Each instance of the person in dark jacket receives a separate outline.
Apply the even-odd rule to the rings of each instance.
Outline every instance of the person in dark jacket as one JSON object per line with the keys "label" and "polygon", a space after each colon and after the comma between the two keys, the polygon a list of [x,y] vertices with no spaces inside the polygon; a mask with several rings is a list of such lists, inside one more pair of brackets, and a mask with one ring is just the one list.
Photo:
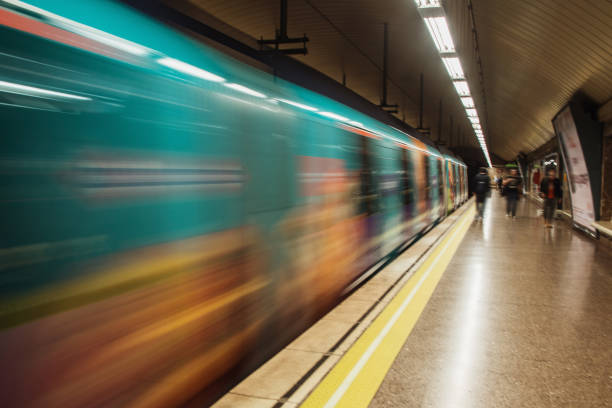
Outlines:
{"label": "person in dark jacket", "polygon": [[510,171],[510,175],[503,179],[503,192],[505,196],[507,201],[506,214],[507,217],[512,217],[513,221],[515,219],[518,200],[522,191],[522,181],[520,177],[516,168],[512,168]]}
{"label": "person in dark jacket", "polygon": [[483,219],[485,201],[488,195],[490,188],[490,178],[487,173],[487,169],[483,167],[484,168],[480,168],[479,173],[475,176],[474,183],[474,193],[476,197],[477,217],[478,221]]}
{"label": "person in dark jacket", "polygon": [[554,215],[558,204],[562,197],[562,192],[560,180],[556,176],[556,172],[554,168],[549,168],[546,173],[546,177],[540,182],[540,195],[544,200],[544,212],[545,228],[552,228]]}

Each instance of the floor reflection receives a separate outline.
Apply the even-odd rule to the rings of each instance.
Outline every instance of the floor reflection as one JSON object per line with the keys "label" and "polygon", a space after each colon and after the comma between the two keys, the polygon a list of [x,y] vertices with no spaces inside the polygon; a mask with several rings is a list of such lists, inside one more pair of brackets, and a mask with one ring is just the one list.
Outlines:
{"label": "floor reflection", "polygon": [[372,402],[371,407],[398,406],[455,407],[507,407],[612,406],[612,318],[612,251],[603,249],[595,241],[558,220],[552,230],[544,228],[537,204],[524,199],[519,203],[517,219],[506,218],[504,201],[495,190],[485,206],[484,220],[474,222],[423,313]]}

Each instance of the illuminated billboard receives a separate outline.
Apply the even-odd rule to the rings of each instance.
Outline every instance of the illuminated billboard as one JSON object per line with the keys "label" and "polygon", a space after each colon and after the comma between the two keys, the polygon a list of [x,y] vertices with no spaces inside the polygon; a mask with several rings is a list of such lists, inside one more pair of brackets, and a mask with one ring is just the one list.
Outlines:
{"label": "illuminated billboard", "polygon": [[593,197],[589,174],[583,150],[577,128],[569,105],[562,109],[553,120],[553,125],[559,141],[566,166],[570,190],[572,206],[572,213],[574,222],[581,227],[595,234],[596,232],[592,225],[595,220],[595,213]]}

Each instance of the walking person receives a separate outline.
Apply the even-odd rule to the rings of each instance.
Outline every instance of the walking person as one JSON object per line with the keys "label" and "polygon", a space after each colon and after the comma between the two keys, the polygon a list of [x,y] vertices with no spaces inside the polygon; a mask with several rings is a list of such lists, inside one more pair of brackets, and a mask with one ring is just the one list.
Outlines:
{"label": "walking person", "polygon": [[474,193],[476,197],[477,217],[478,220],[482,220],[483,218],[485,202],[490,190],[490,183],[491,181],[486,168],[481,167],[478,174],[475,177],[474,189]]}
{"label": "walking person", "polygon": [[516,215],[517,204],[521,191],[522,185],[522,181],[520,177],[516,168],[512,168],[510,171],[510,175],[503,179],[503,193],[505,196],[507,201],[506,212],[506,216],[515,219]]}
{"label": "walking person", "polygon": [[546,177],[541,181],[540,188],[540,195],[544,200],[544,219],[546,228],[553,228],[553,220],[558,203],[562,198],[562,192],[560,180],[556,176],[556,172],[554,168],[549,168],[546,172]]}

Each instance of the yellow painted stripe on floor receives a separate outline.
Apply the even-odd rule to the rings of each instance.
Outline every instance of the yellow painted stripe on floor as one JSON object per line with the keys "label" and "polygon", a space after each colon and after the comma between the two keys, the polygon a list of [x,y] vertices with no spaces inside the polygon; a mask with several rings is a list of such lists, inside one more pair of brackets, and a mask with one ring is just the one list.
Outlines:
{"label": "yellow painted stripe on floor", "polygon": [[434,250],[400,291],[304,402],[301,408],[367,407],[377,391],[385,376],[422,312],[468,229],[474,214],[474,207],[470,206],[450,232]]}

